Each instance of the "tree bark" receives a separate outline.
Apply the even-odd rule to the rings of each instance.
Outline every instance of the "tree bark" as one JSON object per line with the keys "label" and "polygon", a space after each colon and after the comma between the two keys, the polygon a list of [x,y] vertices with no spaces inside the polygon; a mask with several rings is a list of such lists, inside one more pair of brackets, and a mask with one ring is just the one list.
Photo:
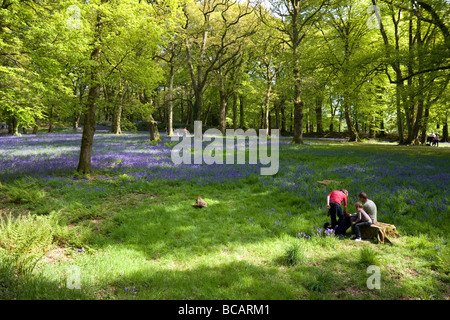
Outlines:
{"label": "tree bark", "polygon": [[[403,98],[404,92],[404,83],[400,80],[404,78],[397,58],[394,63],[392,61],[391,65],[396,74],[396,105],[397,123],[397,127],[399,135],[399,144],[405,144],[404,138],[403,117],[401,109],[401,103],[407,101]],[[399,23],[401,16],[401,9],[400,9],[397,20],[393,12],[391,16],[394,25],[395,39],[395,50],[398,56],[400,52],[400,44]],[[380,20],[379,22],[380,30],[386,49],[390,48],[389,47],[389,40],[386,33],[383,22]],[[388,52],[392,52],[390,50],[386,50],[386,55],[388,58],[392,58],[391,54]],[[377,5],[376,0],[372,0],[373,5]],[[404,104],[404,108],[406,109],[408,105]]]}
{"label": "tree bark", "polygon": [[[403,89],[404,89],[403,83],[397,83],[396,88],[396,107],[397,123],[397,127],[399,135],[399,144],[404,144],[403,119],[403,115],[401,110],[401,106],[402,98],[401,99]],[[397,76],[397,80],[399,80],[400,79],[398,78],[403,76],[397,72],[396,71]]]}
{"label": "tree bark", "polygon": [[427,133],[428,124],[429,114],[430,105],[428,103],[425,108],[424,116],[422,120],[421,127],[421,131],[420,142],[421,144],[425,144],[426,143]]}
{"label": "tree bark", "polygon": [[18,136],[19,135],[18,128],[18,122],[16,117],[13,117],[11,121],[11,132],[14,136]]}
{"label": "tree bark", "polygon": [[174,81],[175,71],[173,64],[171,64],[170,67],[169,89],[168,98],[169,99],[168,104],[168,135],[171,136],[173,135],[173,85]]}
{"label": "tree bark", "polygon": [[228,101],[228,97],[226,87],[226,82],[223,75],[222,74],[220,70],[219,75],[220,79],[219,92],[220,103],[219,112],[219,129],[225,136],[226,126],[227,128],[226,115]]}
{"label": "tree bark", "polygon": [[375,126],[376,126],[374,116],[372,115],[370,115],[369,128],[369,137],[374,138],[376,137],[376,133]]}
{"label": "tree bark", "polygon": [[[268,81],[267,83],[267,87],[265,103],[264,125],[266,130],[266,135],[269,136],[270,128],[270,101],[271,97],[272,81]],[[271,77],[270,80],[272,80]]]}
{"label": "tree bark", "polygon": [[[423,115],[424,109],[424,96],[423,92],[424,82],[423,74],[418,75],[418,98],[416,102],[411,94],[408,107],[410,107],[408,114],[407,120],[408,124],[408,136],[406,144],[419,144],[419,140],[418,137]],[[418,49],[420,53],[423,45],[421,33],[421,24],[419,19],[417,22],[417,29],[414,37],[413,32],[412,19],[410,19],[409,32],[409,48],[411,55],[414,51],[414,42],[417,41]],[[408,62],[408,72],[410,76],[414,73],[413,68],[413,62],[411,56]],[[418,65],[418,69],[421,70],[423,59],[422,55],[418,53],[417,57]],[[408,78],[408,87],[413,88],[412,78]]]}
{"label": "tree bark", "polygon": [[157,124],[152,115],[149,116],[149,121],[148,123],[149,125],[150,141],[157,141],[157,142],[161,140],[160,137],[158,129]]}
{"label": "tree bark", "polygon": [[79,122],[81,118],[81,113],[77,113],[75,116],[73,123],[73,130],[77,130],[79,125]]}
{"label": "tree bark", "polygon": [[237,125],[238,115],[237,112],[237,95],[235,92],[233,95],[233,129],[236,130],[238,126]]}
{"label": "tree bark", "polygon": [[383,116],[381,116],[380,128],[379,135],[380,137],[384,137],[385,135],[385,128]]}
{"label": "tree bark", "polygon": [[348,131],[350,135],[349,141],[352,142],[359,142],[361,141],[359,137],[358,133],[353,123],[351,116],[351,111],[349,103],[346,100],[344,103],[344,114],[347,126]]}
{"label": "tree bark", "polygon": [[448,133],[449,135],[448,126],[448,117],[446,116],[445,122],[443,128],[443,136],[442,141],[445,142],[449,142],[449,140]]}
{"label": "tree bark", "polygon": [[113,102],[114,104],[112,122],[112,129],[111,127],[112,134],[120,134],[122,133],[121,128],[121,120],[123,109],[123,103],[125,95],[125,90],[126,90],[122,84],[122,80],[120,78],[119,83],[119,88],[118,93],[119,99],[117,99]]}
{"label": "tree bark", "polygon": [[319,134],[323,134],[323,130],[322,115],[322,99],[317,99],[316,102],[315,114],[316,116],[316,132]]}
{"label": "tree bark", "polygon": [[287,133],[286,130],[286,121],[287,123],[286,114],[286,108],[284,104],[282,104],[280,108],[281,114],[281,134],[283,135]]}
{"label": "tree bark", "polygon": [[208,123],[209,118],[212,108],[212,103],[209,103],[209,105],[205,116],[204,125],[206,127]]}
{"label": "tree bark", "polygon": [[298,22],[299,16],[298,8],[298,3],[293,5],[291,16],[292,20],[292,48],[293,70],[294,94],[294,127],[293,142],[296,144],[303,144],[303,113],[304,103],[301,99],[301,78],[299,60],[299,48],[301,40],[299,32]]}
{"label": "tree bark", "polygon": [[242,130],[246,129],[245,122],[245,98],[243,94],[240,94],[239,97],[239,106],[240,118],[239,125]]}
{"label": "tree bark", "polygon": [[294,52],[293,56],[294,62],[294,67],[293,71],[294,75],[294,133],[293,142],[297,144],[303,144],[303,115],[304,103],[301,99],[301,84],[299,64],[298,59],[297,48],[294,48]]}
{"label": "tree bark", "polygon": [[8,134],[13,134],[13,122],[11,118],[8,123],[7,121],[7,124]]}
{"label": "tree bark", "polygon": [[[91,160],[92,156],[92,150],[95,131],[95,118],[97,103],[100,93],[100,85],[99,64],[102,51],[99,45],[97,44],[92,51],[90,59],[93,63],[90,74],[90,85],[87,100],[87,110],[85,114],[79,161],[77,171],[83,174],[86,174],[92,172]],[[94,43],[98,43],[102,36],[103,22],[100,13],[97,13],[97,24],[94,39]],[[105,3],[107,0],[102,0],[101,3]]]}
{"label": "tree bark", "polygon": [[53,114],[54,106],[52,105],[51,104],[49,118],[49,122],[48,133],[52,133],[54,132],[53,125]]}
{"label": "tree bark", "polygon": [[112,134],[120,134],[122,133],[121,128],[121,117],[123,109],[122,102],[119,102],[115,107],[113,112],[114,112],[112,124],[112,130],[111,128]]}
{"label": "tree bark", "polygon": [[334,132],[334,122],[335,114],[336,110],[333,107],[332,100],[330,97],[330,119],[329,132]]}

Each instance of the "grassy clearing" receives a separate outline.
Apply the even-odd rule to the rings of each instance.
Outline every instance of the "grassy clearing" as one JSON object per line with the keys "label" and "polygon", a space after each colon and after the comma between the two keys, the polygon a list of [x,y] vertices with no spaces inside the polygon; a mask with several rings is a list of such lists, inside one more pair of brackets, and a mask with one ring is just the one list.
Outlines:
{"label": "grassy clearing", "polygon": [[[5,244],[9,238],[2,230],[0,240],[0,299],[35,299],[448,299],[450,294],[448,234],[449,228],[448,205],[445,198],[446,184],[437,178],[429,180],[411,175],[417,164],[424,165],[429,175],[449,174],[448,152],[442,149],[431,154],[426,149],[412,152],[407,148],[395,148],[376,145],[319,145],[306,146],[284,146],[281,150],[280,172],[275,177],[261,177],[254,175],[228,182],[199,184],[194,181],[160,179],[152,180],[136,178],[131,167],[127,173],[103,169],[85,179],[74,179],[68,175],[51,179],[35,178],[21,179],[3,185],[0,206],[2,216],[25,216],[29,213],[47,221],[45,225],[53,240],[40,247],[42,257],[31,272],[19,272]],[[324,195],[331,190],[315,182],[326,178],[339,180],[350,190],[352,202],[360,189],[373,195],[379,209],[379,220],[395,224],[402,235],[392,246],[365,241],[358,243],[345,239],[322,235],[307,239],[296,236],[300,231],[311,235],[311,230],[327,221]],[[370,290],[366,286],[368,265],[379,265],[381,270],[381,290]],[[81,290],[67,288],[74,270],[80,270]],[[198,209],[191,207],[199,193],[208,204],[208,208]],[[382,165],[392,171],[384,172],[379,166],[383,157]],[[401,172],[396,177],[392,172]]]}

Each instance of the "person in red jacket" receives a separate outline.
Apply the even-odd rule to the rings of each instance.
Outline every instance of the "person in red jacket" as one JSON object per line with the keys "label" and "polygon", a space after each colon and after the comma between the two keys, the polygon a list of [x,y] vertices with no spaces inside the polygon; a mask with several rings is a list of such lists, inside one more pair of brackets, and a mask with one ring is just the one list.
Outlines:
{"label": "person in red jacket", "polygon": [[[331,219],[331,225],[334,230],[335,228],[335,234],[345,236],[345,227],[344,222],[345,220],[344,213],[347,213],[347,207],[348,191],[345,189],[341,189],[339,190],[335,190],[330,193],[327,197],[327,202],[328,214]],[[342,202],[344,202],[344,211],[342,208]],[[338,221],[336,221],[336,216],[338,217]]]}

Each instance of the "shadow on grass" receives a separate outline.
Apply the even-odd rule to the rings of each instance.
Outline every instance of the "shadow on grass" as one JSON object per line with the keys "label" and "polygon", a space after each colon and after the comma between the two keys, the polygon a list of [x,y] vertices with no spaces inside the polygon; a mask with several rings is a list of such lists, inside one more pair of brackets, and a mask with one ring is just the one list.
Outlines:
{"label": "shadow on grass", "polygon": [[[176,192],[177,188],[173,188],[173,194],[161,195],[152,198],[144,199],[133,208],[126,207],[116,213],[103,233],[104,237],[98,244],[99,246],[120,245],[144,253],[148,259],[159,259],[167,255],[180,255],[185,257],[217,253],[226,246],[239,246],[251,243],[258,243],[270,238],[275,238],[286,231],[273,223],[281,216],[286,216],[284,212],[274,213],[265,211],[269,204],[278,208],[277,203],[268,203],[277,197],[276,190],[253,192],[251,186],[244,189],[234,188],[223,190],[218,187],[205,186],[193,189],[188,189],[182,193]],[[199,193],[208,203],[208,207],[200,209],[193,208],[192,205]]]}
{"label": "shadow on grass", "polygon": [[[265,266],[253,265],[245,261],[239,261],[221,264],[219,260],[215,266],[205,265],[185,270],[165,270],[153,273],[143,270],[124,278],[118,278],[108,284],[116,289],[119,299],[160,299],[169,300],[214,299],[218,300],[227,299],[297,299],[308,296],[308,291],[296,282],[294,277],[284,273],[280,273],[278,268],[271,266]],[[124,291],[125,287],[131,288],[135,286],[136,296]]]}
{"label": "shadow on grass", "polygon": [[18,275],[15,270],[4,265],[0,266],[0,300],[76,300],[84,300],[93,299],[94,295],[89,295],[86,290],[68,289],[65,284],[57,281],[52,281],[39,274],[32,274]]}

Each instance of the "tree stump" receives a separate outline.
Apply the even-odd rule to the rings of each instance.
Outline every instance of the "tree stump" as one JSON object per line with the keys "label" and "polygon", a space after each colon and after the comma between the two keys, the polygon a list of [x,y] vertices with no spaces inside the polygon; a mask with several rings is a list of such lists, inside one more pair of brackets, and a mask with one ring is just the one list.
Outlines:
{"label": "tree stump", "polygon": [[207,204],[200,196],[199,194],[198,197],[196,201],[192,206],[196,208],[200,208],[207,207]]}
{"label": "tree stump", "polygon": [[383,244],[392,242],[388,238],[396,238],[400,236],[394,225],[384,223],[380,222],[375,222],[370,226],[362,227],[360,228],[361,234],[361,239],[370,239],[377,238],[379,243]]}

